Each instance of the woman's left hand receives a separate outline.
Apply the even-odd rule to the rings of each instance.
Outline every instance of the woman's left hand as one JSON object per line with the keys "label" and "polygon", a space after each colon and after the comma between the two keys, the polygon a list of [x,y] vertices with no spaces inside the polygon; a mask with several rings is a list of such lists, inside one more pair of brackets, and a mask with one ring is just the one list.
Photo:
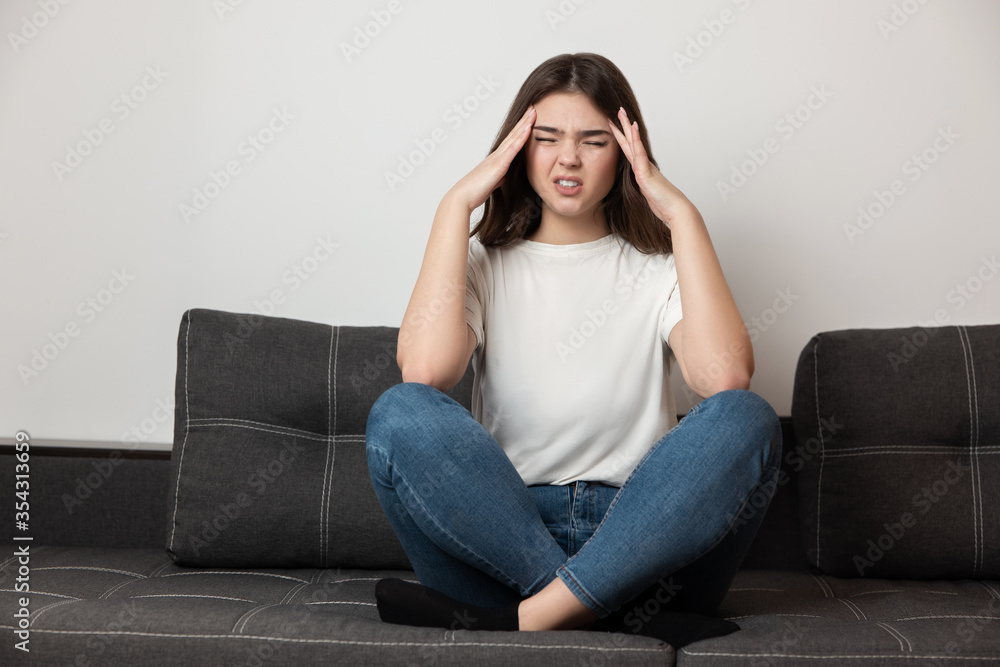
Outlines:
{"label": "woman's left hand", "polygon": [[657,167],[650,162],[645,148],[641,140],[637,123],[630,123],[625,109],[619,108],[618,118],[621,123],[621,130],[609,119],[612,132],[630,163],[640,190],[644,196],[654,215],[669,226],[673,218],[683,209],[694,207],[684,194],[664,177]]}

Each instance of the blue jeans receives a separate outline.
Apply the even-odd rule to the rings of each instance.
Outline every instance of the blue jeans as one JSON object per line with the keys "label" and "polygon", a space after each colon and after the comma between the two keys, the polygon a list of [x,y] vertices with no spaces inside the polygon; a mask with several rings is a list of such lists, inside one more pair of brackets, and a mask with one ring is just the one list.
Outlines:
{"label": "blue jeans", "polygon": [[620,488],[584,481],[573,484],[526,486],[499,444],[466,408],[437,389],[418,383],[402,383],[385,390],[370,411],[366,432],[367,455],[374,490],[421,583],[464,602],[481,606],[503,606],[538,592],[557,577],[597,616],[652,613],[661,608],[711,613],[720,605],[755,535],[774,490],[781,456],[781,434],[778,418],[767,402],[749,390],[721,391],[697,405],[643,456]]}

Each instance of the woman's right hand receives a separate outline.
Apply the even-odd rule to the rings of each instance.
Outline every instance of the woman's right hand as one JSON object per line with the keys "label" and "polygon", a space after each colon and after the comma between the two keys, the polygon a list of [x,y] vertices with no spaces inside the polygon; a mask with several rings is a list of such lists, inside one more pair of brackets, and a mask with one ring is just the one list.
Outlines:
{"label": "woman's right hand", "polygon": [[534,123],[536,113],[533,106],[529,106],[519,121],[494,151],[451,189],[447,196],[456,198],[467,205],[470,213],[483,203],[495,189],[501,185],[512,161],[527,141]]}

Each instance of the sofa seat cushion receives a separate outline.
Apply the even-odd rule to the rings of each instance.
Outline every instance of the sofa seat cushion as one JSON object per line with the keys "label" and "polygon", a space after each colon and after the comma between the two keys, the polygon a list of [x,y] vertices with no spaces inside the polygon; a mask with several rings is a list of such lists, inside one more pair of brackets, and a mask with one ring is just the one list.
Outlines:
{"label": "sofa seat cushion", "polygon": [[740,625],[742,631],[720,638],[692,644],[678,651],[678,665],[909,664],[967,665],[1000,663],[1000,581],[975,580],[910,580],[841,578],[792,571],[741,570],[719,612]]}
{"label": "sofa seat cushion", "polygon": [[[452,631],[385,624],[379,620],[374,598],[375,581],[390,576],[414,580],[412,570],[187,568],[174,563],[163,549],[147,549],[31,546],[30,593],[15,592],[18,563],[11,557],[0,563],[0,624],[5,640],[0,647],[1,665],[243,665],[370,664],[389,665],[432,664],[447,665],[491,664],[546,665],[613,664],[670,665],[675,662],[672,648],[651,638],[602,633],[538,633]],[[19,598],[30,597],[30,653],[14,649]]]}

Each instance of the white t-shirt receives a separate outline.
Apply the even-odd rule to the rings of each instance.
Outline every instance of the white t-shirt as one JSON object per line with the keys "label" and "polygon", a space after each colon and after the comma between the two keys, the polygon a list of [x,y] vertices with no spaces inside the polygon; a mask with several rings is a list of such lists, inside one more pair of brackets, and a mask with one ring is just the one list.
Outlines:
{"label": "white t-shirt", "polygon": [[643,254],[618,236],[611,234],[592,242],[557,246],[523,239],[505,248],[485,248],[476,237],[470,238],[466,298],[466,320],[476,334],[472,414],[501,445],[526,484],[568,484],[580,479],[621,486],[640,459],[678,420],[669,374],[672,358],[667,342],[673,326],[683,318],[674,255]]}

